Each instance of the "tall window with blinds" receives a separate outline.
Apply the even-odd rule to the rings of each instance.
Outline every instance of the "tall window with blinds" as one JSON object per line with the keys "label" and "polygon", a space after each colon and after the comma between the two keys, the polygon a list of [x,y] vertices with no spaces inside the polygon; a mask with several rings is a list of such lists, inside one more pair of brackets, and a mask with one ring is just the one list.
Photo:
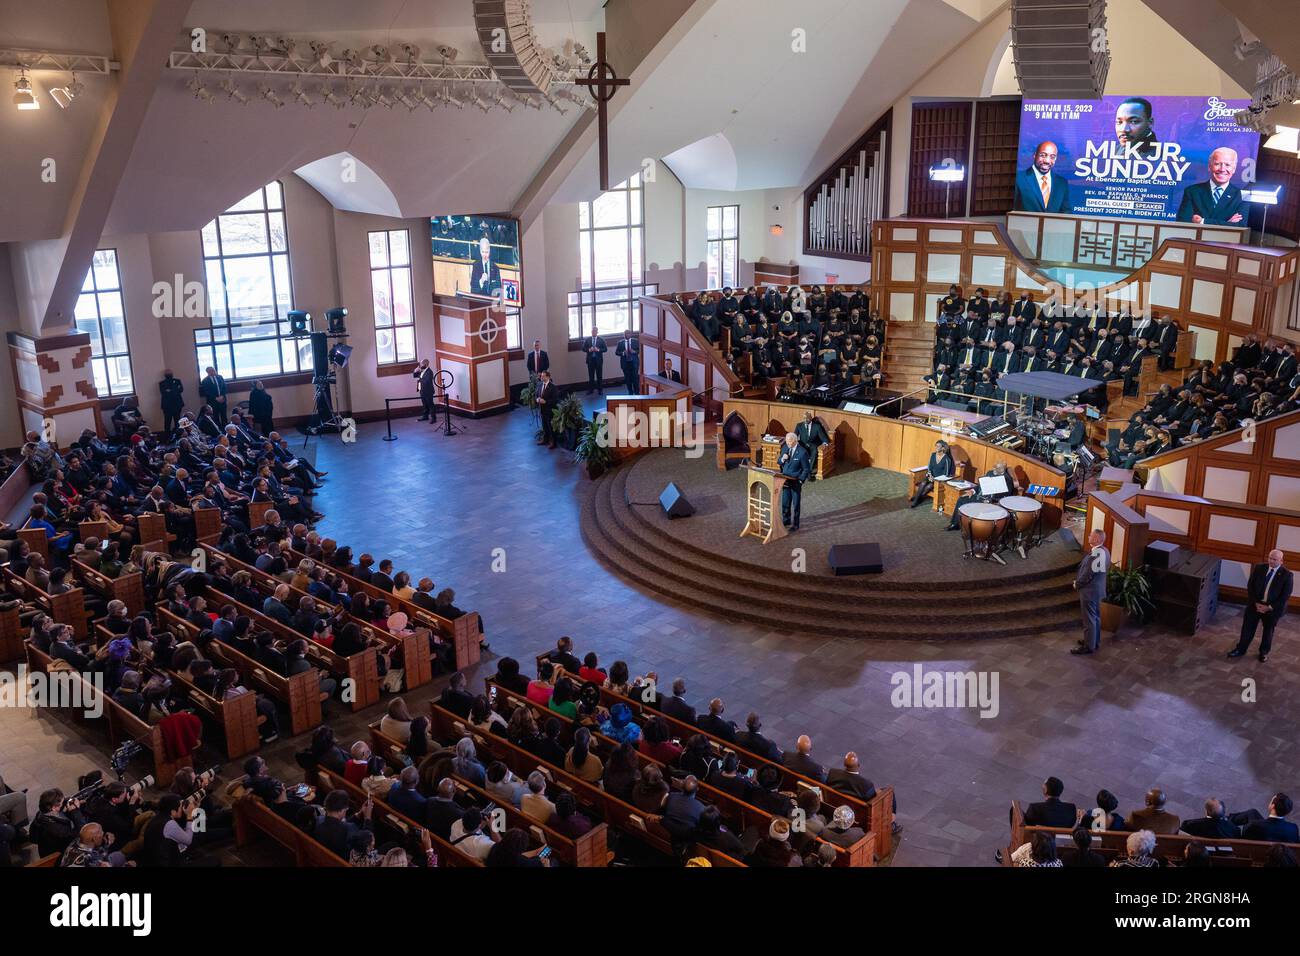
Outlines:
{"label": "tall window with blinds", "polygon": [[377,363],[381,366],[413,361],[416,355],[414,318],[413,314],[409,235],[406,230],[369,231],[368,240],[376,343]]}
{"label": "tall window with blinds", "polygon": [[741,208],[737,205],[707,207],[707,284],[710,290],[736,286],[738,281],[739,213]]}
{"label": "tall window with blinds", "polygon": [[95,253],[75,309],[75,321],[79,331],[89,334],[91,342],[91,362],[93,378],[99,397],[130,395],[134,390],[119,267],[116,250],[106,249]]}
{"label": "tall window with blinds", "polygon": [[250,194],[204,227],[201,233],[211,327],[195,331],[196,364],[201,376],[205,367],[212,366],[229,379],[253,379],[311,369],[311,347],[308,338],[291,338],[288,313],[293,307],[287,230],[282,185],[274,181]]}
{"label": "tall window with blinds", "polygon": [[640,295],[657,293],[658,285],[644,283],[643,189],[638,173],[592,201],[579,205],[579,240],[580,266],[579,289],[568,296],[569,340],[579,340],[591,331],[593,322],[601,335],[620,335],[625,329],[640,330]]}

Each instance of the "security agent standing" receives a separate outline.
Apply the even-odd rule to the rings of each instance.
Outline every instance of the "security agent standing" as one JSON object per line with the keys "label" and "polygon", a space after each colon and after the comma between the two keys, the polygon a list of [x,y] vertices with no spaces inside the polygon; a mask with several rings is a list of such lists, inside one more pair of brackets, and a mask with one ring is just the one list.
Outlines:
{"label": "security agent standing", "polygon": [[1263,634],[1258,657],[1260,662],[1266,661],[1271,647],[1273,633],[1277,623],[1286,613],[1288,602],[1293,590],[1293,573],[1283,566],[1283,552],[1276,549],[1269,552],[1266,563],[1255,565],[1248,580],[1246,609],[1239,644],[1226,656],[1233,658],[1244,656],[1253,640],[1257,625],[1263,623]]}
{"label": "security agent standing", "polygon": [[590,395],[594,389],[603,396],[603,368],[604,356],[607,351],[607,345],[603,337],[598,335],[594,325],[590,334],[585,340],[583,346],[586,357],[586,364],[588,376],[588,388],[586,394]]}
{"label": "security agent standing", "polygon": [[791,531],[799,530],[802,485],[811,475],[811,462],[806,448],[799,443],[798,436],[792,431],[785,436],[785,443],[778,459],[778,468],[780,473],[787,478],[782,491],[781,504],[783,525]]}
{"label": "security agent standing", "polygon": [[412,373],[418,384],[419,396],[422,402],[422,414],[418,421],[430,421],[435,414],[434,407],[435,388],[434,383],[434,373],[426,357]]}
{"label": "security agent standing", "polygon": [[640,354],[639,341],[632,337],[631,330],[625,330],[624,336],[617,345],[616,351],[624,376],[626,389],[629,395],[639,394],[639,368]]}
{"label": "security agent standing", "polygon": [[824,426],[814,415],[810,409],[804,412],[803,420],[794,428],[800,444],[806,451],[810,462],[815,466],[820,447],[829,444],[830,439]]}
{"label": "security agent standing", "polygon": [[158,384],[164,421],[164,431],[169,437],[175,428],[184,406],[183,389],[183,382],[174,376],[171,369],[166,369],[162,380]]}
{"label": "security agent standing", "polygon": [[550,371],[541,372],[540,386],[537,399],[542,428],[542,436],[536,444],[546,444],[552,449],[556,447],[556,443],[552,425],[552,413],[559,400],[559,388],[552,382]]}
{"label": "security agent standing", "polygon": [[1105,598],[1107,591],[1107,578],[1111,555],[1105,547],[1105,532],[1095,528],[1089,537],[1090,551],[1084,555],[1079,565],[1073,585],[1079,596],[1085,636],[1070,653],[1076,655],[1088,655],[1098,651],[1100,640],[1100,602]]}

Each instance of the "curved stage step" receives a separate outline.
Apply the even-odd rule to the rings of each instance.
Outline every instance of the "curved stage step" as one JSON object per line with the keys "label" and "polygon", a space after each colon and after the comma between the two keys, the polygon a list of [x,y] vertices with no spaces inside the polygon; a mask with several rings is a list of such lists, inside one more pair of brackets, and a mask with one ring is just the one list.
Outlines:
{"label": "curved stage step", "polygon": [[672,537],[637,514],[642,505],[629,505],[625,488],[634,463],[611,471],[589,486],[580,517],[584,539],[598,559],[625,580],[692,607],[730,620],[743,620],[763,626],[841,636],[892,639],[962,639],[1030,634],[1078,626],[1078,606],[1071,585],[1074,568],[1053,568],[1012,575],[994,582],[965,581],[933,584],[927,588],[901,582],[883,582],[866,577],[836,578],[774,570],[710,552]]}

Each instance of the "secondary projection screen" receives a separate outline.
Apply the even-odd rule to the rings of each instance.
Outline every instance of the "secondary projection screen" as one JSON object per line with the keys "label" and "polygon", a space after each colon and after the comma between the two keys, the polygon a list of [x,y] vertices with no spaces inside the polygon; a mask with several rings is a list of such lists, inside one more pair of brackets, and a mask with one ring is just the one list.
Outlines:
{"label": "secondary projection screen", "polygon": [[521,307],[523,303],[519,225],[516,219],[482,215],[462,216],[434,216],[430,221],[435,293],[450,296],[458,295],[485,300],[503,301],[506,306]]}
{"label": "secondary projection screen", "polygon": [[1098,101],[1053,101],[1024,99],[1022,105],[1014,210],[1023,211],[1201,223],[1245,228],[1248,211],[1241,196],[1242,185],[1253,185],[1260,136],[1235,124],[1234,113],[1250,104],[1248,99],[1223,99],[1213,96],[1107,96]]}

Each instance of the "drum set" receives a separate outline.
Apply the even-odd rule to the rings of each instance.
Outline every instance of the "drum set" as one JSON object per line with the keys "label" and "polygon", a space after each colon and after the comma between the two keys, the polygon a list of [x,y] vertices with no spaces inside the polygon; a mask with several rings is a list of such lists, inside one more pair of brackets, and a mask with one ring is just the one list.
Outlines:
{"label": "drum set", "polygon": [[965,557],[973,557],[1005,564],[1000,552],[1010,549],[1015,550],[1023,560],[1027,557],[1027,550],[1042,541],[1042,502],[1026,496],[1012,495],[1001,498],[997,503],[985,502],[971,502],[960,506],[957,511],[961,532],[966,545]]}

